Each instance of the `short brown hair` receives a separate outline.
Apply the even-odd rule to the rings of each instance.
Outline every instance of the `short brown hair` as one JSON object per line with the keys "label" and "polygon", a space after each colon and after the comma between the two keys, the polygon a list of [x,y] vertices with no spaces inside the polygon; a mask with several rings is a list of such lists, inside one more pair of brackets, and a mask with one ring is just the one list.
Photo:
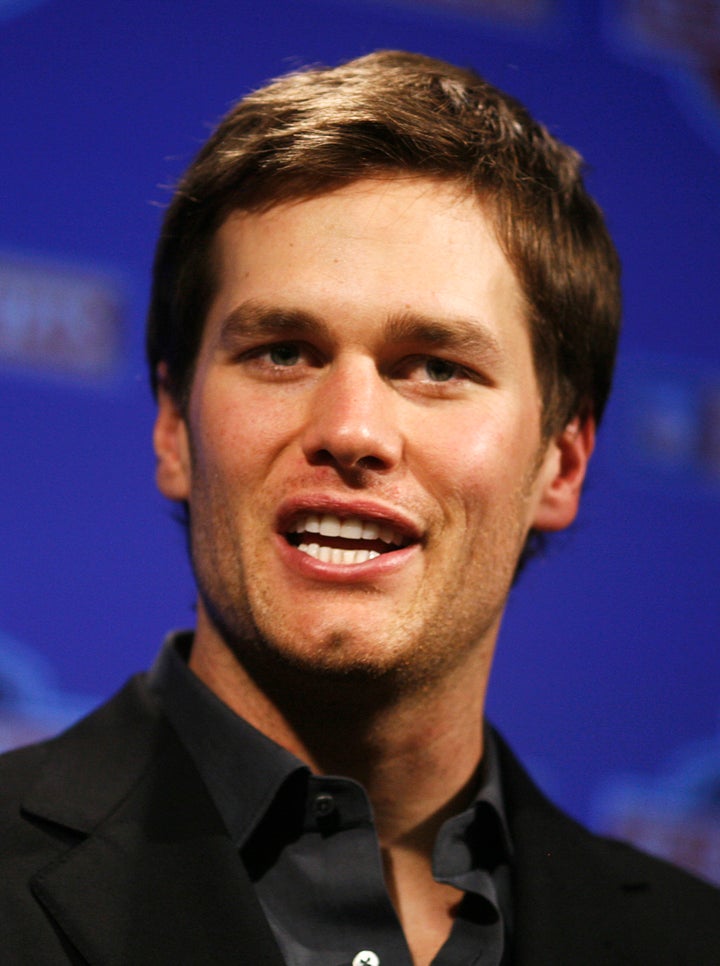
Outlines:
{"label": "short brown hair", "polygon": [[228,113],[187,170],[167,211],[157,249],[147,335],[148,358],[155,390],[159,362],[166,363],[169,389],[181,406],[188,396],[207,312],[214,293],[213,238],[231,210],[264,210],[282,202],[321,194],[363,178],[393,173],[451,180],[478,197],[494,218],[498,239],[515,271],[526,300],[536,370],[543,397],[545,433],[552,433],[576,415],[601,417],[610,389],[620,318],[619,262],[599,208],[584,188],[581,157],[532,119],[522,104],[486,82],[473,71],[419,55],[384,50],[331,69],[310,69],[286,75],[244,98]]}

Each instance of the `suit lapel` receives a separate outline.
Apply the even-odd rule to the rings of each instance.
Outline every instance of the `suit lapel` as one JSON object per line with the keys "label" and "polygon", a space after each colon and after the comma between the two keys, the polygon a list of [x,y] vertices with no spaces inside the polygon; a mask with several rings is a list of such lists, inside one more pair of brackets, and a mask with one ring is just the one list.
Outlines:
{"label": "suit lapel", "polygon": [[[34,876],[32,891],[65,936],[91,966],[161,966],[186,962],[229,965],[245,962],[266,966],[282,966],[283,962],[241,862],[193,766],[171,729],[153,712],[138,707],[150,699],[136,687],[59,741],[42,779],[25,805],[31,815],[74,830],[79,841]],[[77,774],[79,743],[92,750],[94,771]],[[90,801],[85,793],[87,783],[97,790]],[[102,732],[112,735],[112,744],[102,740]]]}

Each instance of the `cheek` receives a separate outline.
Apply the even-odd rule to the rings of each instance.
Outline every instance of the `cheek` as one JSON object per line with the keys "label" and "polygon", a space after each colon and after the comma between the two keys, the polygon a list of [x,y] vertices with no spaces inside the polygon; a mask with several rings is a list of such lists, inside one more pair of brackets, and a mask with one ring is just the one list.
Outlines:
{"label": "cheek", "polygon": [[446,419],[431,427],[426,421],[422,428],[423,443],[417,454],[424,467],[424,474],[429,489],[440,489],[470,498],[487,492],[502,482],[506,485],[522,472],[519,464],[525,465],[523,454],[527,444],[514,426],[509,427],[498,420],[486,416],[459,420]]}
{"label": "cheek", "polygon": [[252,393],[235,391],[207,395],[198,401],[193,411],[194,438],[196,442],[194,453],[199,470],[209,476],[225,477],[241,481],[254,477],[264,477],[271,462],[284,445],[291,431],[292,413],[287,407],[275,401],[271,402]]}

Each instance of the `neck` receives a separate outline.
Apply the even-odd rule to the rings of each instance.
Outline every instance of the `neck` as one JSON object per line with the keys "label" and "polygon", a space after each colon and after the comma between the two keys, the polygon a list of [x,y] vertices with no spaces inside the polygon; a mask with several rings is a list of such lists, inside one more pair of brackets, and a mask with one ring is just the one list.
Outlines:
{"label": "neck", "polygon": [[224,703],[259,730],[307,763],[315,773],[342,775],[362,783],[372,803],[381,844],[390,848],[397,842],[430,854],[437,830],[447,816],[458,810],[470,795],[483,750],[483,706],[490,661],[487,647],[469,651],[462,665],[422,687],[404,691],[391,673],[380,678],[357,675],[314,675],[303,669],[275,665],[264,673],[253,672],[200,620],[190,660],[190,668]]}
{"label": "neck", "polygon": [[228,706],[263,733],[307,763],[317,773],[350,776],[363,784],[372,804],[388,892],[404,932],[415,966],[429,966],[449,934],[461,893],[452,886],[436,882],[432,873],[432,853],[439,828],[446,819],[464,809],[471,800],[483,751],[483,707],[495,633],[490,643],[469,649],[460,663],[420,686],[407,687],[398,672],[379,675],[318,673],[276,661],[243,660],[220,638],[199,607],[198,626],[189,666]]}

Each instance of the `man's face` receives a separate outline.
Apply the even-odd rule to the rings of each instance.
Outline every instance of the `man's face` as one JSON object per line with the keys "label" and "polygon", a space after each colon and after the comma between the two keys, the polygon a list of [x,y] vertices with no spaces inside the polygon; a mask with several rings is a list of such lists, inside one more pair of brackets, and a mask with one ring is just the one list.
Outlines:
{"label": "man's face", "polygon": [[281,660],[323,673],[362,670],[375,677],[388,670],[422,686],[481,651],[489,657],[520,550],[531,526],[554,529],[569,523],[576,507],[557,503],[564,462],[559,444],[541,442],[541,405],[519,285],[478,202],[452,185],[421,179],[364,180],[319,197],[278,206],[264,213],[233,213],[217,237],[219,288],[208,315],[187,410],[183,417],[162,392],[156,435],[160,487],[166,495],[189,503],[193,561],[199,588],[199,623],[238,653],[257,644]]}

